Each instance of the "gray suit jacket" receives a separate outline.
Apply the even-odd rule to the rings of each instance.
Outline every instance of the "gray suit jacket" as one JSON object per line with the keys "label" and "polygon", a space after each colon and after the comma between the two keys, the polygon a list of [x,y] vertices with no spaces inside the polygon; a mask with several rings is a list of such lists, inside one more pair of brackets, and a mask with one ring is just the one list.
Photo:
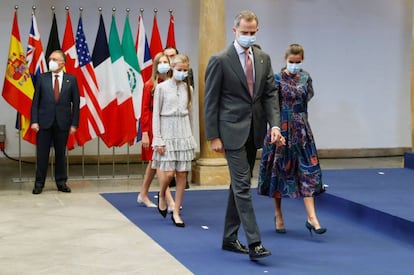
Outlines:
{"label": "gray suit jacket", "polygon": [[254,59],[255,76],[254,87],[254,94],[253,99],[250,95],[245,74],[241,64],[236,50],[233,44],[226,49],[211,57],[208,64],[205,75],[204,114],[206,139],[221,138],[225,149],[235,150],[241,148],[246,143],[251,127],[253,127],[254,133],[254,141],[257,148],[261,148],[267,128],[267,122],[271,127],[280,125],[279,94],[276,85],[269,55],[259,49],[252,47]]}

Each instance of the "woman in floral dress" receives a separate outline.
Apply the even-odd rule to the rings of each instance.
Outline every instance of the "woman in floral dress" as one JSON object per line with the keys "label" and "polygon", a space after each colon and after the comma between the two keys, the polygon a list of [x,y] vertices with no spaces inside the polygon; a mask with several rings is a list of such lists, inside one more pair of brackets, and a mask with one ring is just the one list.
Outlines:
{"label": "woman in floral dress", "polygon": [[259,194],[273,197],[275,206],[275,227],[277,233],[286,233],[281,206],[281,197],[287,197],[294,198],[303,197],[307,215],[305,226],[312,233],[322,234],[326,232],[326,228],[321,227],[317,218],[314,203],[314,196],[324,192],[324,187],[322,183],[321,171],[314,139],[308,120],[307,104],[314,94],[311,77],[308,72],[301,69],[304,53],[303,47],[297,44],[293,44],[288,47],[285,54],[286,66],[280,73],[275,75],[276,83],[279,87],[279,94],[281,117],[281,131],[287,145],[278,147],[270,143],[270,135],[266,137],[264,143],[258,181],[258,190]]}

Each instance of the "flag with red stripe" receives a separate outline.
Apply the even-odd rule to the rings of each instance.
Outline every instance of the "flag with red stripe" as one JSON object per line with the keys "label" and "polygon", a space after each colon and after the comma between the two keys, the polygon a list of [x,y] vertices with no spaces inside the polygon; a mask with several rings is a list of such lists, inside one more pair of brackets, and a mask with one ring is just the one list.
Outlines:
{"label": "flag with red stripe", "polygon": [[135,46],[137,53],[139,65],[141,70],[142,78],[144,83],[151,78],[152,72],[152,60],[149,46],[147,36],[145,30],[142,16],[140,15],[138,18],[138,31],[137,33]]}
{"label": "flag with red stripe", "polygon": [[83,28],[82,17],[80,16],[79,18],[76,36],[76,47],[78,60],[82,77],[80,79],[82,88],[82,92],[80,92],[84,97],[86,111],[84,113],[88,116],[82,118],[83,124],[79,123],[79,128],[76,135],[77,141],[80,146],[84,145],[84,143],[104,133],[105,131],[103,123],[101,107],[98,100],[99,96],[99,93],[97,81],[91,58]]}
{"label": "flag with red stripe", "polygon": [[97,34],[92,55],[92,59],[95,70],[99,91],[99,100],[102,110],[102,119],[104,124],[105,130],[101,137],[107,147],[116,146],[121,139],[121,132],[118,114],[116,91],[116,84],[115,73],[113,72],[110,55],[106,31],[102,14],[101,13],[99,20],[99,25]]}
{"label": "flag with red stripe", "polygon": [[5,76],[2,93],[4,99],[25,118],[25,126],[21,124],[23,133],[27,132],[28,128],[23,128],[24,127],[30,127],[30,123],[32,99],[34,94],[34,87],[28,68],[25,54],[21,42],[17,18],[17,11],[14,12],[13,22],[10,40],[7,65],[5,72]]}
{"label": "flag with red stripe", "polygon": [[171,10],[170,14],[169,25],[167,36],[167,39],[165,47],[172,47],[176,48],[175,36],[174,23],[174,17]]}
{"label": "flag with red stripe", "polygon": [[[35,84],[38,76],[42,73],[47,72],[47,66],[45,58],[41,39],[37,24],[36,18],[34,13],[32,13],[32,18],[30,31],[28,40],[26,56],[26,60],[29,72],[32,78],[33,85]],[[30,128],[30,120],[23,116],[19,114],[18,117],[18,124],[19,124],[17,128],[23,130],[22,135],[23,139],[33,144],[36,144],[36,132]],[[24,130],[27,129],[27,131]]]}
{"label": "flag with red stripe", "polygon": [[160,36],[157,20],[156,13],[154,15],[153,21],[153,25],[151,37],[150,46],[150,50],[152,59],[154,59],[156,55],[160,52],[163,52],[163,48],[162,43]]}
{"label": "flag with red stripe", "polygon": [[121,44],[120,41],[116,23],[115,15],[113,13],[112,18],[109,39],[109,48],[114,76],[116,80],[116,91],[118,107],[118,114],[120,127],[121,137],[117,145],[121,146],[127,143],[133,146],[137,133],[137,120],[135,116],[132,95],[127,73],[126,72],[126,65]]}
{"label": "flag with red stripe", "polygon": [[80,97],[80,109],[79,126],[75,134],[70,134],[68,140],[67,145],[68,150],[73,150],[78,136],[82,136],[82,140],[87,140],[91,138],[88,132],[85,132],[85,127],[87,130],[87,122],[85,118],[88,117],[85,99],[84,91],[82,85],[82,74],[79,65],[76,48],[71,19],[70,12],[68,9],[67,14],[66,23],[63,40],[62,46],[62,50],[66,56],[65,71],[70,74],[74,75],[77,79]]}

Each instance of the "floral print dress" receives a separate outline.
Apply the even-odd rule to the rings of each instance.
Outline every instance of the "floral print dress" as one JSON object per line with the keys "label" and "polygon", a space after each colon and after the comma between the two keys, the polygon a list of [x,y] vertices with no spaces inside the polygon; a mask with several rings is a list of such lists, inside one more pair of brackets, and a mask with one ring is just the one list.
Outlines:
{"label": "floral print dress", "polygon": [[308,72],[302,70],[298,73],[294,75],[283,70],[275,75],[276,83],[279,87],[279,94],[281,118],[281,133],[286,140],[286,145],[278,147],[274,144],[270,144],[270,131],[267,135],[264,142],[258,180],[258,194],[274,197],[289,197],[293,198],[302,197],[309,197],[317,195],[324,191],[320,166],[314,139],[308,120],[307,105],[308,102],[313,96],[312,80]]}

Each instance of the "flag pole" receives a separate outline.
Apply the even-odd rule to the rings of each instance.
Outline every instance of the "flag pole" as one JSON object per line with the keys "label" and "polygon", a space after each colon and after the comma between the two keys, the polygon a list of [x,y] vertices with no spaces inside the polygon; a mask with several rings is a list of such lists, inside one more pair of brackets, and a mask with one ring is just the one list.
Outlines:
{"label": "flag pole", "polygon": [[[84,180],[85,176],[85,147],[86,146],[82,145],[82,177]],[[79,16],[81,19],[83,11],[83,7],[79,7],[79,12],[80,12]]]}
{"label": "flag pole", "polygon": [[[141,20],[143,20],[143,18],[144,8],[140,8],[140,12]],[[145,166],[145,164],[143,160],[142,159],[141,157],[141,168],[142,170]],[[141,26],[138,26],[138,30],[140,27]],[[142,152],[141,150],[141,154],[142,156]],[[142,23],[141,21],[140,24]]]}
{"label": "flag pole", "polygon": [[[127,146],[127,178],[130,178],[130,143],[128,143]],[[126,17],[129,17],[130,9],[131,8],[126,8]]]}
{"label": "flag pole", "polygon": [[[102,138],[98,137],[97,147],[97,151],[98,155],[97,156],[97,178],[100,179],[100,145],[101,139]],[[103,14],[102,13],[102,7],[98,7],[99,15]]]}
{"label": "flag pole", "polygon": [[[21,138],[22,140],[21,131],[21,125],[20,126],[18,132],[19,139],[18,146],[19,164],[19,180],[22,181],[22,166],[21,145],[22,147]],[[15,14],[17,19],[17,12],[19,8],[18,4],[17,6],[16,4],[14,8],[15,10]],[[21,120],[20,115],[20,113],[18,113],[19,118],[18,118],[20,122],[18,123],[21,124]]]}
{"label": "flag pole", "polygon": [[113,146],[112,149],[112,178],[116,177],[115,176],[115,158],[114,160],[115,154],[115,146]]}
{"label": "flag pole", "polygon": [[[112,178],[114,178],[115,174],[115,159],[114,161],[115,153],[115,146],[113,146],[112,149]],[[112,10],[113,15],[115,15],[116,9],[117,8],[113,7]]]}
{"label": "flag pole", "polygon": [[100,176],[100,139],[101,141],[100,137],[98,137],[97,148],[97,177],[99,180]]}

